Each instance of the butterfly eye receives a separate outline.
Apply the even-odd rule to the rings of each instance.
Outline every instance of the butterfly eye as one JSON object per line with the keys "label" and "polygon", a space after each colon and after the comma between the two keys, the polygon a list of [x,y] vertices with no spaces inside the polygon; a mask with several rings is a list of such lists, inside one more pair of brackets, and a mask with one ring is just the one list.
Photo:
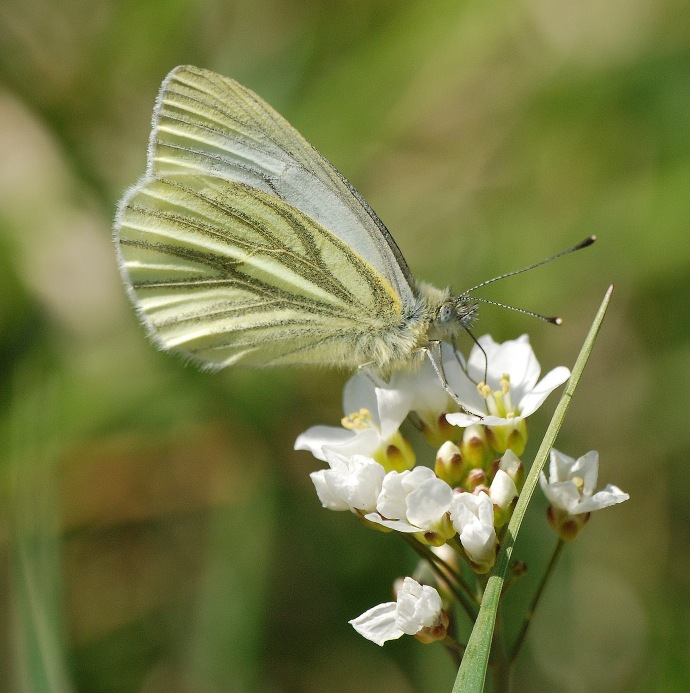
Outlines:
{"label": "butterfly eye", "polygon": [[438,318],[441,323],[446,324],[451,322],[455,318],[456,314],[454,306],[451,302],[447,302],[442,304],[439,310]]}

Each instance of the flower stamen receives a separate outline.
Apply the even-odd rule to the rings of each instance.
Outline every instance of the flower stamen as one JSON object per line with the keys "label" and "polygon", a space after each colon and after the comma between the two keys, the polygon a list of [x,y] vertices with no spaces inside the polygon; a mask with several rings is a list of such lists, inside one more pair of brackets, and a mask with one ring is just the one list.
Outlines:
{"label": "flower stamen", "polygon": [[363,430],[373,427],[373,422],[371,414],[368,409],[362,407],[359,411],[351,413],[341,419],[341,425],[346,429],[355,431],[359,430]]}

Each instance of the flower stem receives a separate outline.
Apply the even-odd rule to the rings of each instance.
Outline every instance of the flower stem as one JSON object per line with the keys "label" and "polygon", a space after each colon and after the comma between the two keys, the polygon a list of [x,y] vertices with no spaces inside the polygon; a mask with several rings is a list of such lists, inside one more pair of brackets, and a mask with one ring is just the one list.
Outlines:
{"label": "flower stem", "polygon": [[456,666],[459,666],[465,649],[465,645],[458,643],[452,636],[445,636],[447,637],[441,642],[456,664]]}
{"label": "flower stem", "polygon": [[[464,581],[461,576],[457,573],[444,561],[435,554],[426,546],[412,537],[403,535],[412,548],[424,559],[429,563],[432,569],[443,581],[448,587],[473,622],[476,618],[478,611],[478,602],[472,601],[468,598],[468,594],[472,595],[470,588]],[[466,595],[462,590],[458,589],[458,585],[462,587],[467,593]]]}
{"label": "flower stem", "polygon": [[550,560],[546,568],[526,613],[520,630],[511,651],[509,661],[514,662],[519,652],[524,641],[529,627],[546,584],[556,564],[565,543],[562,539],[559,539],[555,547]]}

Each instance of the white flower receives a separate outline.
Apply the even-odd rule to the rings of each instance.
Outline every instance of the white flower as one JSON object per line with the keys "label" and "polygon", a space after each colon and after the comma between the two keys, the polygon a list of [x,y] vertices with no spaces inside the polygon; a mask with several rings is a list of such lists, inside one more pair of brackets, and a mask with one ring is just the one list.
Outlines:
{"label": "white flower", "polygon": [[516,423],[532,414],[553,390],[567,380],[570,374],[568,369],[561,366],[552,370],[539,381],[540,366],[530,345],[528,334],[498,345],[489,334],[477,339],[481,348],[475,344],[470,354],[465,371],[452,361],[443,364],[449,384],[467,410],[478,415],[481,419],[464,412],[448,414],[446,418],[452,424],[463,427],[479,422],[487,426],[503,426]]}
{"label": "white flower", "polygon": [[495,561],[497,546],[497,539],[494,527],[494,515],[493,504],[489,496],[482,492],[475,494],[462,492],[454,494],[450,508],[450,515],[454,528],[458,533],[460,541],[476,572],[481,573],[489,572]]}
{"label": "white flower", "polygon": [[389,472],[383,480],[380,493],[376,503],[376,512],[365,515],[365,519],[393,530],[405,533],[420,533],[425,542],[439,546],[456,533],[446,515],[453,496],[452,490],[446,482],[438,478],[430,468],[419,466],[410,471],[396,472]]}
{"label": "white flower", "polygon": [[550,455],[549,476],[548,482],[543,471],[540,475],[540,486],[552,505],[570,515],[577,515],[602,509],[629,499],[629,495],[610,483],[604,489],[594,493],[598,476],[599,457],[597,451],[591,451],[576,460],[552,448]]}
{"label": "white flower", "polygon": [[409,412],[410,399],[407,394],[394,389],[376,386],[370,376],[360,370],[347,382],[343,394],[343,405],[346,416],[342,420],[343,427],[315,426],[298,436],[294,448],[300,450],[308,450],[318,459],[325,461],[327,451],[333,451],[347,457],[357,454],[374,457],[388,468],[404,469],[414,465],[414,452],[398,430]]}
{"label": "white flower", "polygon": [[381,646],[388,640],[397,639],[404,634],[433,636],[428,639],[441,639],[445,636],[448,620],[443,610],[441,597],[433,587],[422,585],[410,577],[406,577],[395,602],[387,602],[374,607],[349,622],[361,635]]}
{"label": "white flower", "polygon": [[311,473],[310,476],[315,486],[319,498],[324,508],[338,511],[349,510],[355,513],[359,512],[363,514],[374,510],[385,473],[384,468],[374,460],[365,456],[357,455],[349,458],[327,450],[326,455],[330,468]]}

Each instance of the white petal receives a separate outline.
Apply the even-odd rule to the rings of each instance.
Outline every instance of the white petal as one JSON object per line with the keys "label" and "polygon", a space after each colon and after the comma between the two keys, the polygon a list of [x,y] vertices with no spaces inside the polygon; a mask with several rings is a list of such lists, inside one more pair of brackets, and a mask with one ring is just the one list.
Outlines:
{"label": "white petal", "polygon": [[449,508],[453,493],[451,487],[444,481],[434,476],[423,483],[407,497],[407,519],[413,524],[424,529],[430,529],[440,522],[443,516]]}
{"label": "white petal", "polygon": [[344,438],[340,443],[330,443],[323,446],[322,451],[325,456],[328,451],[333,451],[348,457],[356,455],[372,456],[378,450],[382,443],[378,430],[374,428],[367,428],[362,430],[352,431],[345,431],[351,434],[348,440]]}
{"label": "white petal", "polygon": [[490,487],[489,495],[493,504],[503,509],[507,508],[510,504],[518,495],[517,487],[509,475],[500,468],[496,473]]}
{"label": "white petal", "polygon": [[590,451],[577,460],[573,468],[573,473],[578,473],[584,480],[582,491],[583,496],[587,497],[592,495],[597,485],[599,466],[599,456],[598,451]]}
{"label": "white petal", "polygon": [[406,515],[407,505],[406,501],[407,495],[407,491],[403,486],[403,480],[411,473],[408,471],[398,472],[395,471],[387,473],[383,480],[381,490],[376,505],[377,510],[385,517],[391,519],[405,519]]}
{"label": "white petal", "polygon": [[547,482],[543,472],[540,475],[540,485],[545,495],[552,505],[571,513],[579,504],[581,499],[581,495],[579,490],[573,481],[569,480],[563,481],[555,481]]}
{"label": "white petal", "polygon": [[484,380],[485,371],[493,361],[493,357],[499,346],[497,342],[489,335],[483,335],[477,339],[479,346],[475,345],[471,351],[467,363],[467,370],[472,381],[476,382],[480,382]]}
{"label": "white petal", "polygon": [[[484,399],[477,390],[476,382],[483,380],[484,376],[484,366],[482,362],[481,374],[476,376],[476,381],[471,380],[458,364],[455,359],[443,363],[445,375],[449,386],[463,406],[470,411],[482,414],[486,412],[486,404]],[[479,421],[473,418],[469,423],[455,423],[446,417],[452,424],[460,426],[466,426]]]}
{"label": "white petal", "polygon": [[309,450],[317,458],[325,461],[322,450],[324,445],[341,443],[345,439],[349,439],[354,435],[353,432],[342,428],[321,425],[319,426],[314,426],[298,436],[294,445],[294,450]]}
{"label": "white petal", "polygon": [[294,447],[295,450],[308,450],[318,459],[324,461],[326,460],[323,449],[324,446],[339,446],[351,441],[354,437],[354,432],[343,428],[319,425],[309,428],[307,431],[299,435],[295,442]]}
{"label": "white petal", "polygon": [[412,492],[428,480],[436,478],[435,473],[428,467],[420,465],[413,468],[403,479],[403,486],[408,494]]}
{"label": "white petal", "polygon": [[[461,412],[451,413],[446,415],[446,420],[451,424],[463,428],[479,423],[484,424],[487,417],[474,416]],[[464,400],[460,399],[465,407],[469,409],[468,403]],[[498,417],[489,417],[491,418],[498,419]],[[501,418],[500,422],[505,423]],[[490,424],[493,425],[501,425],[499,424]]]}
{"label": "white petal", "polygon": [[519,471],[522,463],[515,453],[508,448],[501,458],[499,468],[507,473],[513,479]]}
{"label": "white petal", "polygon": [[577,514],[599,510],[625,501],[629,499],[629,495],[614,485],[609,484],[602,490],[587,498],[584,498],[581,503],[577,506],[573,514]]}
{"label": "white petal", "polygon": [[470,559],[476,563],[481,564],[494,561],[495,555],[495,550],[497,539],[493,526],[488,526],[479,522],[466,525],[463,531],[459,536],[462,545]]}
{"label": "white petal", "polygon": [[313,482],[318,496],[324,508],[336,511],[342,511],[350,509],[348,504],[339,496],[333,492],[329,485],[325,475],[327,470],[321,470],[316,472],[311,473],[310,476]]}
{"label": "white petal", "polygon": [[384,468],[373,459],[357,455],[350,458],[346,458],[327,452],[328,461],[332,468],[324,473],[325,479],[333,494],[343,499],[350,508],[367,512],[374,510],[377,499],[385,473]]}
{"label": "white petal", "polygon": [[297,438],[294,446],[296,450],[309,450],[318,460],[327,461],[327,451],[335,452],[347,457],[357,454],[369,456],[373,455],[380,446],[381,442],[378,431],[373,428],[353,431],[338,427],[316,426],[311,428]]}
{"label": "white petal", "polygon": [[476,495],[464,492],[455,495],[451,504],[451,517],[454,527],[458,532],[460,541],[471,560],[478,564],[494,563],[495,551],[497,540],[493,523],[493,505],[488,495],[481,493]]}
{"label": "white petal", "polygon": [[[560,366],[550,371],[546,376],[529,391],[525,392],[521,397],[516,393],[520,413],[523,418],[528,417],[541,406],[550,393],[566,381],[570,376],[570,371],[566,367]],[[511,378],[511,391],[513,387]]]}
{"label": "white petal", "polygon": [[491,355],[487,350],[488,364],[488,383],[493,389],[498,389],[502,376],[507,373],[510,377],[511,388],[517,398],[523,394],[533,389],[539,377],[540,367],[529,341],[528,335],[524,334],[517,339],[504,342],[493,347]]}
{"label": "white petal", "polygon": [[[427,358],[419,369],[412,374],[401,370],[392,376],[391,386],[409,396],[410,400],[410,410],[438,416],[448,410],[450,403],[448,395],[440,384],[438,377]],[[452,357],[452,347],[446,343],[442,343],[442,360],[445,368],[446,360]]]}
{"label": "white petal", "polygon": [[411,404],[412,398],[410,394],[398,389],[388,388],[375,388],[377,404],[378,419],[380,423],[381,438],[386,441],[395,433],[406,418],[411,410]]}
{"label": "white petal", "polygon": [[438,621],[442,607],[441,597],[433,587],[426,585],[421,585],[412,578],[406,577],[397,598],[396,609],[396,625],[407,634],[412,635],[417,633],[423,628],[435,625]]}
{"label": "white petal", "polygon": [[365,519],[391,529],[391,530],[403,533],[416,533],[420,531],[419,527],[408,523],[402,520],[394,519],[384,519],[379,513],[373,512],[375,513],[369,513],[365,515]]}
{"label": "white petal", "polygon": [[405,633],[396,624],[396,602],[389,602],[375,606],[349,622],[355,629],[359,633],[366,638],[381,646],[387,641],[401,637]]}
{"label": "white petal", "polygon": [[461,413],[455,413],[446,415],[446,419],[452,424],[461,427],[465,427],[479,423],[487,427],[508,426],[513,426],[524,417],[520,416],[509,418],[504,418],[496,416],[492,416],[484,414],[481,419]]}
{"label": "white petal", "polygon": [[343,391],[343,410],[346,416],[353,413],[358,412],[363,408],[369,411],[375,424],[379,427],[377,400],[375,390],[375,385],[371,377],[361,370],[355,373],[347,382]]}
{"label": "white petal", "polygon": [[553,448],[550,452],[549,475],[549,482],[552,483],[559,481],[565,481],[569,479],[571,475],[571,470],[575,464],[576,460]]}

